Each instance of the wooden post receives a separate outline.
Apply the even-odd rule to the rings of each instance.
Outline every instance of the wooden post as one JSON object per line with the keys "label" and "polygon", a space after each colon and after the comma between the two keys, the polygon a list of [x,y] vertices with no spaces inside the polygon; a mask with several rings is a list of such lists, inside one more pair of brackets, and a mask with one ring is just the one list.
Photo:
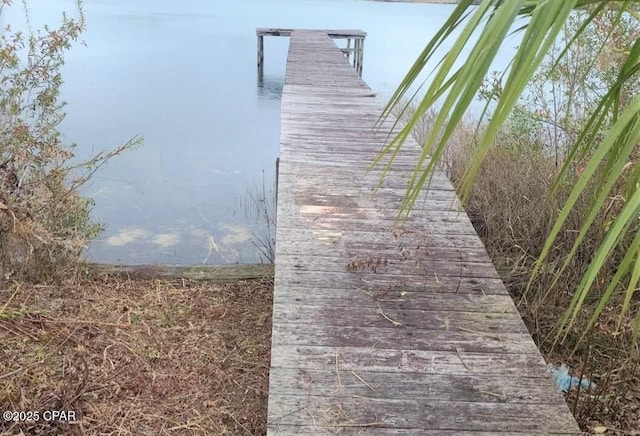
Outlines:
{"label": "wooden post", "polygon": [[[348,38],[347,41],[347,49],[346,56],[348,61],[351,62],[351,50],[350,52],[351,46],[351,38]],[[354,48],[355,46],[355,39],[354,41]]]}
{"label": "wooden post", "polygon": [[358,57],[358,64],[357,71],[361,78],[362,77],[363,65],[363,56],[364,42],[364,38],[361,38],[357,41],[359,41],[358,48],[356,56]]}
{"label": "wooden post", "polygon": [[263,75],[264,53],[264,37],[262,34],[258,34],[257,39],[258,37],[257,44],[257,60],[258,76],[258,80],[261,82],[263,79]]}
{"label": "wooden post", "polygon": [[354,55],[353,66],[355,70],[356,68],[356,72],[358,72],[359,60],[359,50],[360,40],[361,39],[357,38],[354,41]]}

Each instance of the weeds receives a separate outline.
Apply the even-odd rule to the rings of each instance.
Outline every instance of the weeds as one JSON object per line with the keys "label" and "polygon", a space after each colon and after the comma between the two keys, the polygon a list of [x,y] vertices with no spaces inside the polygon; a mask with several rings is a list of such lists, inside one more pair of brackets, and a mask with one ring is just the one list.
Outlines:
{"label": "weeds", "polygon": [[[141,139],[136,137],[124,145],[98,154],[84,162],[73,161],[75,144],[63,144],[58,127],[65,117],[64,104],[59,98],[62,81],[61,71],[65,54],[79,38],[85,27],[84,17],[81,4],[76,2],[77,18],[71,18],[64,14],[60,25],[57,29],[46,27],[41,31],[16,32],[7,26],[0,35],[0,176],[0,282],[9,279],[45,280],[64,276],[78,259],[86,243],[100,233],[102,226],[89,217],[93,201],[80,196],[79,190],[106,161],[141,143]],[[5,1],[0,8],[0,16],[6,7],[20,7]],[[29,15],[25,1],[24,11],[28,22]]]}
{"label": "weeds", "polygon": [[[595,389],[572,388],[567,397],[568,404],[584,430],[598,426],[624,435],[628,429],[637,429],[640,422],[640,378],[637,373],[640,357],[638,345],[633,339],[634,317],[640,306],[637,289],[628,297],[628,275],[615,282],[614,278],[625,255],[632,249],[632,239],[640,224],[636,220],[622,237],[586,296],[584,305],[563,343],[555,343],[556,328],[615,218],[629,197],[626,187],[638,164],[639,152],[636,147],[602,208],[598,210],[586,236],[565,270],[561,269],[598,194],[595,181],[606,177],[606,168],[599,169],[578,200],[534,280],[530,279],[549,233],[592,151],[583,149],[581,159],[569,162],[561,183],[552,189],[554,180],[561,170],[600,92],[615,80],[619,55],[629,38],[637,38],[637,26],[625,21],[616,28],[611,21],[612,14],[585,33],[591,42],[580,42],[572,48],[557,69],[551,71],[555,61],[550,57],[531,81],[528,92],[519,103],[486,153],[465,205],[466,211],[536,341],[548,361],[567,364],[580,376],[596,382]],[[459,193],[463,191],[462,182],[471,166],[479,135],[483,134],[484,124],[468,117],[448,142],[442,164]],[[435,113],[426,114],[412,133],[420,144],[428,137]],[[502,88],[497,74],[481,92],[481,97],[490,102]],[[639,89],[640,81],[630,79],[619,103],[624,106]],[[619,49],[599,54],[595,48],[607,38]],[[609,305],[604,311],[597,303],[613,281]],[[396,113],[406,119],[415,112],[415,107],[408,105],[404,114]],[[625,313],[620,310],[628,302],[631,309]],[[568,31],[578,24],[577,20],[569,23]],[[558,48],[551,51],[551,56],[558,55]],[[595,312],[596,322],[590,325]]]}
{"label": "weeds", "polygon": [[[596,389],[572,389],[567,396],[568,404],[584,429],[605,423],[611,428],[624,429],[635,428],[640,417],[640,378],[636,373],[640,356],[637,345],[632,342],[633,311],[625,317],[625,321],[619,325],[615,308],[623,303],[624,285],[612,296],[613,307],[603,312],[583,344],[579,342],[599,296],[603,294],[630,242],[624,240],[605,268],[609,273],[600,276],[591,297],[587,299],[581,316],[563,344],[553,346],[552,336],[577,284],[606,234],[610,221],[621,206],[624,195],[622,182],[617,189],[618,196],[612,196],[607,208],[600,211],[585,241],[559,281],[554,281],[566,255],[571,249],[579,228],[590,207],[590,197],[595,195],[594,188],[589,187],[570,216],[550,255],[525,295],[530,276],[558,211],[566,199],[579,171],[568,175],[558,190],[551,193],[551,183],[558,170],[555,149],[551,154],[538,144],[514,143],[513,129],[499,136],[487,154],[472,188],[465,209],[499,273],[516,302],[530,331],[547,360],[568,365],[584,377],[596,382]],[[475,125],[467,124],[456,135],[456,141],[449,144],[444,165],[455,187],[459,189],[462,178],[469,165],[476,140],[474,136]],[[639,304],[635,296],[631,306]]]}
{"label": "weeds", "polygon": [[[267,280],[242,281],[224,285],[202,280],[133,280],[93,272],[85,280],[57,285],[25,285],[18,288],[4,313],[18,313],[28,304],[31,313],[5,318],[0,317],[0,340],[3,357],[0,375],[0,407],[4,410],[74,410],[78,422],[73,424],[62,421],[34,422],[0,422],[0,434],[128,435],[161,434],[219,435],[226,434],[264,434],[266,430],[266,407],[270,353],[272,283]],[[0,289],[0,298],[6,292]]]}
{"label": "weeds", "polygon": [[252,243],[257,250],[260,262],[265,263],[273,264],[275,260],[276,216],[275,189],[267,187],[263,171],[261,185],[257,185],[252,188],[247,190],[244,206],[245,216],[259,226],[257,230],[251,230],[252,239]]}

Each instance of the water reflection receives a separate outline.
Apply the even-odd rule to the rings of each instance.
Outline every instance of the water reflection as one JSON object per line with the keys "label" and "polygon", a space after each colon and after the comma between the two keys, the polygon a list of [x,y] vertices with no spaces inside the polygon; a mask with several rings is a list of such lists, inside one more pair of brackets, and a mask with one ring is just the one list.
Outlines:
{"label": "water reflection", "polygon": [[232,223],[218,223],[213,227],[198,227],[185,222],[173,228],[152,226],[144,227],[125,227],[105,238],[101,238],[94,242],[94,248],[100,252],[104,262],[122,263],[200,264],[243,263],[256,262],[255,249],[251,242],[253,236],[249,228],[243,225]]}
{"label": "water reflection", "polygon": [[258,79],[258,95],[260,98],[264,98],[277,101],[281,101],[280,100],[285,82],[284,77],[280,76],[266,76],[261,79],[263,80]]}

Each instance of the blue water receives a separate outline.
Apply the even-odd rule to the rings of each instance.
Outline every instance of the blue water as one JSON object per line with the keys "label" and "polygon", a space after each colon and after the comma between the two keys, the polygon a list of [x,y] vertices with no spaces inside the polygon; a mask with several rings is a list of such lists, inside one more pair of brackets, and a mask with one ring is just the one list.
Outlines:
{"label": "blue water", "polygon": [[[115,158],[83,191],[95,199],[94,217],[107,224],[105,232],[88,247],[87,259],[98,262],[191,264],[198,263],[255,262],[257,253],[251,242],[251,231],[259,232],[261,227],[245,214],[246,192],[263,183],[272,186],[279,145],[279,97],[283,86],[288,38],[265,38],[265,79],[260,87],[256,78],[256,27],[362,29],[369,32],[365,42],[363,79],[385,98],[391,94],[426,43],[454,8],[448,5],[391,3],[350,0],[244,0],[237,1],[199,0],[178,2],[165,0],[86,0],[84,7],[87,23],[86,46],[76,45],[66,58],[62,96],[67,103],[67,117],[61,127],[66,141],[77,143],[80,158],[122,144],[138,133],[145,138],[144,146]],[[29,0],[32,25],[57,24],[63,9],[73,16],[74,2],[70,0]],[[17,1],[1,18],[18,27],[24,19]]]}

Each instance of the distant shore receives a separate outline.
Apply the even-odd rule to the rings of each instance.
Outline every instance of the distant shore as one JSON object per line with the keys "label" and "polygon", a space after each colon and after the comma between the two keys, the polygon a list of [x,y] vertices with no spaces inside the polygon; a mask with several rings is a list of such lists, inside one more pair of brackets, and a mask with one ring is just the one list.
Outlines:
{"label": "distant shore", "polygon": [[[414,3],[420,3],[443,4],[458,4],[460,0],[370,0],[368,1],[387,2],[393,2]],[[481,1],[477,0],[477,1],[473,3],[477,4]]]}

